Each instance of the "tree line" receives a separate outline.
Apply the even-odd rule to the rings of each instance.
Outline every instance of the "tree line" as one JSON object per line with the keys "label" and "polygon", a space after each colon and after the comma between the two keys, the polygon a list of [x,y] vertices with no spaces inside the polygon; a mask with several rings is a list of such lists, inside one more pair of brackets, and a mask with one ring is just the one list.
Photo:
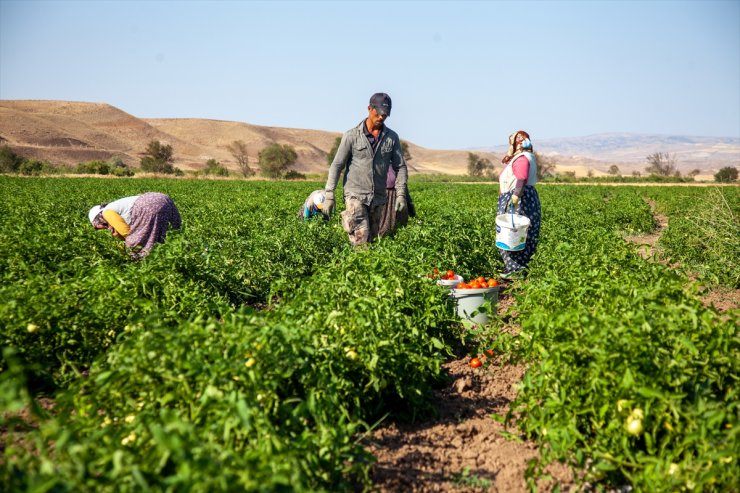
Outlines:
{"label": "tree line", "polygon": [[[677,167],[675,155],[671,155],[667,153],[656,152],[646,157],[648,164],[645,169],[648,176],[647,180],[664,181],[670,178],[679,179],[683,178]],[[499,175],[493,163],[488,158],[482,158],[474,153],[468,153],[467,168],[468,175],[473,178],[493,180],[497,180]],[[556,164],[552,158],[534,152],[537,163],[537,180],[550,179],[575,179],[575,172],[567,172],[562,175],[556,174]],[[713,176],[716,182],[732,182],[738,180],[738,171],[736,167],[723,167]],[[612,164],[608,170],[608,174],[615,177],[621,176],[618,165]],[[700,169],[695,169],[686,174],[687,179],[692,180],[701,173]],[[639,179],[642,175],[639,171],[633,171],[632,176]],[[593,178],[593,171],[589,170],[588,178]]]}
{"label": "tree line", "polygon": [[[26,158],[16,153],[6,144],[0,147],[0,173],[8,173],[28,175],[67,173],[77,173],[122,176],[132,176],[136,173],[118,156],[114,156],[107,160],[96,160],[79,163],[75,166],[55,166],[47,162],[31,158]],[[258,152],[258,161],[259,173],[268,178],[283,178],[287,179],[304,178],[302,174],[289,169],[296,163],[298,156],[293,146],[273,143]],[[151,140],[141,154],[139,166],[141,172],[181,175],[185,174],[182,170],[174,166],[174,148],[169,144],[163,143],[158,140]],[[258,170],[250,166],[247,145],[241,140],[237,140],[225,146],[236,162],[239,170],[244,177],[254,176]],[[206,161],[205,168],[194,173],[210,176],[229,176],[229,170],[218,160],[211,158]]]}
{"label": "tree line", "polygon": [[[0,173],[16,173],[26,175],[52,174],[61,172],[124,176],[133,176],[134,172],[120,157],[114,156],[107,160],[96,160],[78,163],[75,167],[62,166],[56,167],[44,161],[19,156],[6,144],[0,147]],[[258,152],[257,164],[261,175],[271,179],[292,179],[305,178],[305,175],[291,169],[296,163],[298,156],[294,148],[287,144],[272,143]],[[170,145],[153,139],[147,145],[140,159],[140,170],[144,172],[180,175],[186,174],[174,165],[174,148]],[[645,169],[649,179],[663,181],[674,179],[684,181],[676,165],[675,155],[657,152],[645,157],[648,164]],[[474,153],[468,153],[467,164],[467,174],[474,179],[496,181],[499,174],[491,161]],[[245,177],[255,176],[259,170],[250,167],[247,144],[242,140],[236,140],[225,147],[237,163],[238,171]],[[562,175],[556,173],[556,163],[552,158],[535,152],[538,179],[575,179],[575,172],[567,172]],[[204,169],[194,173],[209,176],[229,176],[230,172],[224,165],[212,157],[206,161]],[[722,167],[714,176],[716,182],[733,182],[738,180],[738,167]],[[342,138],[338,136],[327,156],[327,164],[331,166]],[[412,160],[407,141],[401,141],[403,156],[407,163]],[[613,163],[606,172],[613,177],[621,177],[619,167]],[[700,174],[700,170],[694,169],[685,175],[690,181]],[[632,178],[639,179],[643,175],[638,171],[632,171]],[[591,169],[588,178],[594,178]]]}

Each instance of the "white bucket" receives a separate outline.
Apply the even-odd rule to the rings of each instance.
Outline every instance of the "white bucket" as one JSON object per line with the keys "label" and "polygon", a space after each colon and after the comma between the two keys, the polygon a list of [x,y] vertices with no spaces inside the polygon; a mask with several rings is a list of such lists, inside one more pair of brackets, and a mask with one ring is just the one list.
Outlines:
{"label": "white bucket", "polygon": [[519,214],[505,213],[496,216],[496,247],[503,250],[512,251],[519,251],[524,249],[527,237],[527,232],[530,225],[530,219]]}
{"label": "white bucket", "polygon": [[450,280],[446,279],[441,279],[437,280],[437,284],[443,286],[445,286],[451,289],[455,288],[458,284],[464,281],[464,278],[460,275],[455,275],[455,278]]}
{"label": "white bucket", "polygon": [[456,313],[460,318],[469,320],[474,323],[482,325],[487,323],[489,319],[488,313],[478,311],[486,301],[491,300],[491,307],[495,307],[498,300],[499,287],[475,289],[451,289],[450,296],[455,300],[456,308]]}

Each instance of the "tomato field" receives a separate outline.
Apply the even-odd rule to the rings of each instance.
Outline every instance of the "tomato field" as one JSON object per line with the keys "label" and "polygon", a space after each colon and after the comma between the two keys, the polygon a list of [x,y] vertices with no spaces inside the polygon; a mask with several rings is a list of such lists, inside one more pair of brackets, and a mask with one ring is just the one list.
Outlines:
{"label": "tomato field", "polygon": [[[411,420],[434,409],[429,391],[445,379],[441,366],[461,343],[505,355],[528,366],[510,414],[493,418],[515,421],[522,435],[541,444],[542,460],[531,468],[534,477],[550,459],[571,463],[581,480],[604,490],[629,484],[637,491],[738,491],[740,339],[737,308],[722,312],[701,302],[701,288],[740,288],[740,188],[541,185],[543,220],[539,247],[525,280],[511,282],[506,289],[517,300],[510,318],[493,317],[486,327],[473,327],[458,320],[445,288],[429,281],[429,272],[453,270],[467,279],[496,277],[503,267],[495,242],[496,185],[410,182],[418,214],[408,226],[366,248],[352,249],[336,215],[329,221],[296,221],[298,207],[318,183],[155,179],[34,178],[0,177],[0,348],[0,425],[4,431],[2,486],[3,491],[353,491],[372,487],[368,475],[373,458],[362,446],[362,436],[389,414]],[[185,224],[141,262],[128,261],[115,239],[90,227],[86,213],[92,205],[149,190],[171,195]],[[658,211],[669,219],[659,241],[664,259],[643,259],[625,236],[653,232]],[[47,413],[34,400],[39,395],[54,396],[54,409]]]}

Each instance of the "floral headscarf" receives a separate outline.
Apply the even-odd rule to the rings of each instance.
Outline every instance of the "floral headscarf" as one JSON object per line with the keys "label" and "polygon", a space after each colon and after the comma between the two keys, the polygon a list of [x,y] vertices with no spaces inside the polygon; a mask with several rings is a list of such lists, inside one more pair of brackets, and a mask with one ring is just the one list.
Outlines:
{"label": "floral headscarf", "polygon": [[502,163],[507,164],[515,154],[525,149],[530,151],[532,150],[531,141],[528,146],[523,146],[524,141],[515,147],[515,144],[517,136],[522,135],[526,141],[529,141],[530,137],[526,131],[522,130],[519,130],[509,135],[509,140],[508,138],[509,146],[506,155],[502,158]]}
{"label": "floral headscarf", "polygon": [[97,205],[92,207],[88,213],[88,217],[93,227],[97,228],[100,225],[106,225],[105,221],[102,215],[103,208],[108,204]]}

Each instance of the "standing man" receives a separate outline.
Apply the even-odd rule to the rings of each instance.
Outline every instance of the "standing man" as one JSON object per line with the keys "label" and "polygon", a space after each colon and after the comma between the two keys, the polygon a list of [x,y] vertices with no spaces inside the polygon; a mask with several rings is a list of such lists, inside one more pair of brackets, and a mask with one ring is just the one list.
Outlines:
{"label": "standing man", "polygon": [[355,246],[371,242],[377,236],[384,205],[387,201],[386,184],[388,171],[391,167],[396,175],[395,187],[396,197],[394,206],[396,211],[403,211],[407,208],[406,189],[408,176],[399,136],[384,124],[391,111],[391,99],[386,93],[376,93],[370,98],[367,118],[363,119],[359,125],[347,131],[343,136],[334,159],[331,165],[325,187],[325,197],[324,210],[331,214],[335,204],[334,192],[340,175],[344,169],[343,187],[346,210],[342,213],[342,226],[349,236],[350,242]]}

